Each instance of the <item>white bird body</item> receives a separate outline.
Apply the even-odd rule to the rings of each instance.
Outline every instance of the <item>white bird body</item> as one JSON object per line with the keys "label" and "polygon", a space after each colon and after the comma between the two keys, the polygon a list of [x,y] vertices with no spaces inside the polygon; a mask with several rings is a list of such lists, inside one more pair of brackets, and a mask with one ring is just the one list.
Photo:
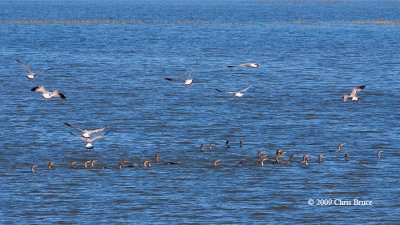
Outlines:
{"label": "white bird body", "polygon": [[245,64],[241,64],[233,66],[227,66],[230,67],[237,67],[235,66],[246,67],[257,68],[263,64],[253,63],[243,63]]}
{"label": "white bird body", "polygon": [[242,97],[244,94],[240,92],[236,92],[234,95],[237,97]]}
{"label": "white bird body", "polygon": [[193,79],[186,79],[185,81],[185,85],[192,85],[193,83]]}
{"label": "white bird body", "polygon": [[85,147],[85,148],[89,149],[93,149],[94,148],[92,144],[89,142],[88,142]]}
{"label": "white bird body", "polygon": [[305,161],[301,161],[300,163],[306,165],[308,165],[308,161],[306,159]]}
{"label": "white bird body", "polygon": [[52,91],[51,92],[46,90],[44,86],[37,86],[39,87],[35,87],[31,89],[31,91],[40,92],[42,93],[42,97],[46,99],[51,99],[53,97],[58,97],[64,99],[65,99],[65,96],[60,92],[58,90]]}

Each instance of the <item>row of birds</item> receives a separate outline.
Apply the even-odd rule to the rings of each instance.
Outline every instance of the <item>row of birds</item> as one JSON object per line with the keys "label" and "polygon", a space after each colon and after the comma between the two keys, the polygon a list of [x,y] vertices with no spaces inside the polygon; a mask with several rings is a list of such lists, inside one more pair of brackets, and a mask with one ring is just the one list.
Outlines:
{"label": "row of birds", "polygon": [[[83,133],[79,136],[75,135],[70,132],[73,135],[86,142],[86,149],[94,149],[92,142],[93,142],[102,138],[109,133],[108,132],[102,135],[94,136],[96,137],[91,137],[91,135],[99,133],[103,131],[106,127],[101,128],[93,130],[90,130],[78,128],[70,124],[66,123],[64,124],[68,126],[77,129]],[[44,99],[50,99],[54,97],[65,98],[64,94],[57,90],[51,91],[47,91],[44,86],[38,86],[31,89],[32,91],[41,92]],[[359,97],[356,96],[359,91],[363,90],[366,86],[360,86],[355,88],[351,91],[350,95],[343,95],[343,101],[349,99],[353,101],[359,101]],[[195,69],[198,64],[198,59],[195,65],[189,74],[186,79],[182,79],[166,78],[164,79],[171,81],[184,81],[184,85],[192,85],[194,81],[191,77]],[[16,59],[16,61],[22,65],[23,67],[27,69],[29,74],[25,76],[29,79],[33,79],[40,73],[54,69],[52,68],[46,69],[34,73],[27,65],[20,61],[21,60]],[[233,92],[216,89],[217,91],[222,92],[233,94],[238,97],[241,97],[245,94],[242,94],[253,86],[251,85],[239,91]],[[235,66],[246,67],[257,68],[263,64],[251,63],[244,63],[246,64],[241,64],[234,66],[227,66],[230,67],[237,67]]]}
{"label": "row of birds", "polygon": [[[266,155],[261,155],[266,151],[258,151],[258,157],[260,160],[260,166],[264,166],[264,161],[269,160],[270,160],[270,163],[279,164],[284,164],[288,166],[289,166],[289,162],[280,159],[282,158],[282,157],[286,152],[281,149],[277,149],[276,156],[270,158]],[[306,154],[307,155],[303,155],[303,157],[301,161],[298,162],[301,164],[308,165],[308,161],[312,159]],[[346,143],[341,143],[338,147],[337,149],[329,151],[332,152],[340,152],[342,146]],[[322,157],[326,155],[327,154],[320,154],[318,157],[318,162],[322,164]],[[291,162],[292,164],[293,160],[293,158],[297,155],[293,154],[289,157],[290,164]],[[377,152],[377,158],[381,158],[380,154],[384,151],[382,150],[381,150]],[[202,144],[200,147],[200,151],[204,151],[204,146],[206,146],[206,144]],[[226,141],[226,149],[230,149],[229,141]],[[345,160],[348,161],[349,153],[345,153]],[[212,143],[211,143],[208,148],[212,151],[212,146],[216,144]],[[242,140],[239,144],[240,148],[242,147],[244,140]],[[214,166],[216,166],[216,163],[220,162],[220,160],[216,160],[215,162],[214,160]],[[238,166],[240,167],[243,163],[244,162],[239,162]]]}
{"label": "row of birds", "polygon": [[[94,149],[92,142],[93,142],[102,138],[109,133],[108,132],[104,134],[93,137],[91,135],[99,133],[103,131],[107,127],[105,126],[102,128],[91,130],[84,129],[78,128],[68,123],[63,123],[70,127],[78,130],[83,133],[80,135],[75,135],[70,132],[73,135],[85,142],[86,142],[86,149]],[[43,98],[48,99],[55,97],[65,99],[65,95],[58,90],[51,91],[47,91],[44,86],[38,86],[31,89],[31,91],[40,92],[42,93]],[[38,72],[34,72],[24,63],[17,59],[15,60],[24,67],[29,73],[26,77],[31,80],[35,78],[38,74],[47,71],[54,69],[52,68],[42,70]],[[193,85],[193,79],[191,79],[191,75],[198,64],[198,59],[195,65],[190,73],[186,79],[179,79],[165,78],[166,80],[175,81],[184,81],[184,85]],[[252,63],[247,63],[238,65],[236,66],[257,68],[262,64]],[[237,92],[225,92],[228,93],[234,93],[238,97],[243,96],[242,92],[247,91],[252,85],[242,90]],[[227,66],[230,67],[237,67],[235,66]],[[218,91],[223,92],[223,91],[217,89]]]}
{"label": "row of birds", "polygon": [[[292,154],[289,158],[289,161],[281,160],[282,157],[286,152],[279,148],[276,152],[276,156],[270,158],[266,155],[261,155],[266,151],[258,151],[257,156],[259,160],[259,166],[263,167],[265,161],[269,160],[269,164],[282,164],[286,166],[290,166],[289,162],[292,164],[296,155]],[[78,169],[79,168],[87,169],[91,168],[98,169],[106,169],[106,167],[95,167],[94,163],[99,160],[87,160],[83,162],[83,167],[78,167],[76,164],[77,161],[73,161],[70,167]],[[135,163],[128,165],[126,164],[130,161],[126,160],[122,160],[119,164],[118,168],[121,169],[126,166],[129,167],[140,167],[139,163]],[[312,159],[306,154],[298,163],[302,164],[306,166],[309,165],[308,161]],[[151,162],[154,160],[147,160],[143,162],[143,168],[152,167]],[[180,165],[183,163],[177,162],[168,162],[162,164],[166,165]],[[342,146],[346,143],[341,143],[336,150],[332,150],[329,152],[340,152]],[[48,170],[54,170],[54,162],[50,162],[48,165]],[[322,162],[322,157],[327,154],[319,154],[318,157],[318,163],[321,164]],[[213,166],[218,167],[217,163],[222,161],[217,159],[213,161]],[[381,154],[384,150],[377,151],[377,159],[381,158]],[[155,162],[158,163],[160,162],[159,158],[160,154],[156,154],[155,158]],[[35,173],[35,168],[39,166],[34,164],[31,168],[32,173]],[[247,162],[240,161],[237,165],[237,167],[240,167]],[[199,151],[204,152],[204,146],[207,144],[202,144]],[[230,149],[229,140],[226,143],[226,149]],[[212,147],[215,143],[209,144],[209,150],[213,151]],[[349,153],[345,154],[345,160],[348,161]],[[244,140],[240,141],[240,147],[242,147]],[[87,165],[90,164],[90,166]]]}
{"label": "row of birds", "polygon": [[[41,92],[44,99],[51,99],[52,97],[56,97],[60,98],[65,99],[65,95],[58,90],[51,91],[47,91],[44,86],[38,86],[31,89],[31,91]],[[352,89],[351,93],[348,95],[343,95],[342,98],[344,102],[349,99],[353,101],[359,102],[360,98],[356,96],[358,92],[364,89],[365,85],[362,86],[359,86]],[[195,65],[189,75],[184,79],[169,78],[165,78],[166,80],[171,81],[184,81],[185,86],[194,84],[194,80],[191,76],[195,69],[198,64],[198,59]],[[25,76],[29,79],[34,79],[39,73],[54,69],[52,68],[46,69],[35,73],[25,64],[20,61],[21,60],[16,59],[17,62],[27,69],[29,74]],[[254,85],[251,85],[239,91],[223,91],[219,89],[215,89],[219,92],[227,93],[232,94],[237,97],[242,97],[244,92],[250,89]],[[227,67],[246,67],[257,68],[263,64],[255,63],[245,63],[243,64],[235,65],[231,65]]]}

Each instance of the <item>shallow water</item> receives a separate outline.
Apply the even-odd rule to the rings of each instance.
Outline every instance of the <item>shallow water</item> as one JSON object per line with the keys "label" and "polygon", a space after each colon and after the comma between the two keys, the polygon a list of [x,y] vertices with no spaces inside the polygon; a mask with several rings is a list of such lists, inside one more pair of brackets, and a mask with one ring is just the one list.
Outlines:
{"label": "shallow water", "polygon": [[[399,220],[399,128],[399,41],[399,3],[392,1],[206,1],[192,1],[184,3],[177,1],[112,1],[7,1],[0,2],[0,46],[1,122],[0,181],[1,205],[0,220],[1,224],[92,223],[112,223],[123,222],[143,224],[188,223],[200,224],[211,223],[226,224],[327,223],[344,224],[355,223],[397,224]],[[63,124],[64,122],[91,129],[107,125],[108,135],[94,143],[95,148],[89,151],[84,148],[84,143],[67,132],[79,133]],[[283,158],[296,153],[295,163],[288,167],[268,163],[260,168],[256,153],[262,149],[270,157],[280,148],[288,152]],[[349,201],[356,199],[373,202],[373,206],[309,206],[308,199],[327,199]],[[68,99],[45,100],[30,88],[43,84],[50,90],[60,90]],[[199,64],[192,75],[195,81],[193,87],[185,87],[182,83],[165,81],[164,77],[185,78],[198,58]],[[360,84],[367,87],[359,93],[362,101],[342,103],[341,96]],[[16,62],[16,57],[36,71],[51,67],[56,69],[39,74],[33,81],[25,79],[27,71]],[[216,88],[230,91],[243,89],[251,84],[255,85],[241,98],[217,92]],[[245,62],[263,63],[259,68],[225,67]],[[310,166],[304,167],[297,163],[305,153],[311,156]],[[95,169],[83,169],[83,161],[98,159]],[[142,161],[153,159],[152,167],[143,168]],[[126,167],[119,171],[118,164],[124,160],[130,160]],[[330,153],[341,143],[345,143],[340,153]],[[46,170],[50,161],[56,162],[53,171]],[[316,161],[320,153],[326,153],[321,164]],[[30,167],[38,163],[35,174],[31,174]],[[383,149],[382,159],[377,159],[376,152]],[[167,162],[181,162],[183,165],[163,165]],[[154,163],[155,154],[160,154],[160,163]],[[205,152],[198,151],[202,143],[206,143]],[[217,159],[222,160],[215,169],[212,162]],[[231,148],[225,149],[225,140],[230,140]],[[208,150],[209,143],[216,143],[212,151]],[[346,153],[350,154],[348,162],[343,159]],[[241,140],[245,140],[242,149],[238,146]],[[240,161],[244,162],[243,167],[235,167]],[[75,169],[69,165],[76,160]],[[127,167],[136,163],[141,167]]]}

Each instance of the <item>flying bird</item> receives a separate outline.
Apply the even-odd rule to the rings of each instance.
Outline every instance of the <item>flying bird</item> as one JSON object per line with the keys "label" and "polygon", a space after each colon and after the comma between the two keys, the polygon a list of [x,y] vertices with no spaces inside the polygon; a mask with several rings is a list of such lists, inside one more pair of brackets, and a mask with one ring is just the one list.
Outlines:
{"label": "flying bird", "polygon": [[344,102],[348,99],[352,100],[353,101],[357,101],[357,102],[361,99],[358,97],[356,97],[357,93],[364,89],[365,87],[365,85],[361,86],[358,87],[354,88],[353,88],[350,95],[343,95],[343,102]]}
{"label": "flying bird", "polygon": [[251,85],[242,90],[236,92],[232,92],[224,91],[217,89],[216,90],[220,92],[234,94],[234,96],[239,97],[241,97],[245,94],[241,93],[246,91],[254,85]]}
{"label": "flying bird", "polygon": [[187,77],[186,79],[179,79],[169,78],[165,78],[166,80],[173,81],[184,81],[184,85],[192,85],[193,83],[193,79],[190,78],[192,74],[198,63],[198,60],[197,60],[195,65],[190,73]]}
{"label": "flying bird", "polygon": [[70,127],[78,130],[82,132],[82,137],[90,138],[90,135],[99,133],[103,131],[108,126],[105,126],[102,128],[97,129],[93,130],[81,129],[74,126],[70,124],[65,122],[64,124]]}
{"label": "flying bird", "polygon": [[85,148],[89,149],[93,149],[95,147],[92,145],[92,141],[93,142],[102,138],[110,132],[104,133],[106,134],[96,136],[92,138],[88,137],[79,136],[75,135],[74,134],[70,132],[70,134],[76,137],[77,137],[83,141],[87,142],[86,143],[86,144]]}
{"label": "flying bird", "polygon": [[239,66],[242,67],[246,67],[257,68],[263,64],[251,63],[243,63],[245,64],[234,65],[230,65],[226,67],[235,67]]}
{"label": "flying bird", "polygon": [[51,99],[53,97],[58,97],[64,99],[65,99],[65,96],[59,91],[58,90],[52,91],[51,92],[46,90],[44,86],[37,86],[39,87],[35,87],[30,90],[32,91],[41,92],[43,97],[43,98],[47,99]]}
{"label": "flying bird", "polygon": [[29,79],[34,79],[36,75],[37,76],[39,73],[43,72],[54,69],[52,68],[47,69],[34,73],[32,71],[28,66],[17,59],[16,60],[16,61],[26,68],[28,70],[29,74],[25,76]]}

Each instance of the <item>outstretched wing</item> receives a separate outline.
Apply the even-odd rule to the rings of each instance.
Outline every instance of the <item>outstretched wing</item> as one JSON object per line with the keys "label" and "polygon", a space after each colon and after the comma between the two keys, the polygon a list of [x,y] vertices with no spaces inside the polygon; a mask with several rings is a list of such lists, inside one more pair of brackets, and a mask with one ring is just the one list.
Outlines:
{"label": "outstretched wing", "polygon": [[237,92],[232,92],[224,91],[217,89],[216,88],[217,91],[225,93],[235,93]]}
{"label": "outstretched wing", "polygon": [[101,132],[105,129],[106,129],[107,126],[103,126],[105,127],[101,128],[89,131],[87,132],[91,135],[92,134],[96,134]]}
{"label": "outstretched wing", "polygon": [[166,80],[173,81],[184,81],[187,79],[179,79],[169,78],[165,78]]}
{"label": "outstretched wing", "polygon": [[238,92],[245,92],[246,91],[254,85],[251,85],[249,86],[244,89]]}
{"label": "outstretched wing", "polygon": [[236,65],[242,67],[248,66],[252,63],[246,63],[242,64]]}
{"label": "outstretched wing", "polygon": [[47,90],[43,87],[45,86],[39,86],[32,88],[31,91],[41,92],[45,92]]}
{"label": "outstretched wing", "polygon": [[87,142],[91,142],[90,138],[91,140],[91,138],[80,136],[72,134],[74,133],[69,132],[70,134],[82,140],[83,141]]}
{"label": "outstretched wing", "polygon": [[99,135],[89,139],[91,143],[92,142],[98,140],[102,138],[110,132],[108,132],[102,135]]}
{"label": "outstretched wing", "polygon": [[30,74],[34,74],[27,65],[23,63],[17,59],[16,60],[16,61],[26,68]]}
{"label": "outstretched wing", "polygon": [[55,68],[51,68],[47,69],[40,71],[36,73],[35,72],[35,76],[42,72],[48,71],[53,69]]}
{"label": "outstretched wing", "polygon": [[65,97],[62,93],[57,90],[56,90],[52,92],[51,93],[51,97],[58,97],[64,99],[65,99]]}
{"label": "outstretched wing", "polygon": [[365,87],[365,85],[357,87],[353,89],[352,90],[352,91],[350,95],[351,96],[355,97],[359,91],[363,90]]}
{"label": "outstretched wing", "polygon": [[[81,129],[74,126],[70,124],[65,122],[64,124],[70,127],[78,130],[82,132],[83,132],[85,131]],[[71,132],[71,134],[72,134],[72,133]],[[74,134],[74,136],[75,136],[75,135]]]}
{"label": "outstretched wing", "polygon": [[194,70],[198,64],[198,60],[197,60],[195,65],[190,73],[187,78],[188,80],[189,78],[192,74]]}

